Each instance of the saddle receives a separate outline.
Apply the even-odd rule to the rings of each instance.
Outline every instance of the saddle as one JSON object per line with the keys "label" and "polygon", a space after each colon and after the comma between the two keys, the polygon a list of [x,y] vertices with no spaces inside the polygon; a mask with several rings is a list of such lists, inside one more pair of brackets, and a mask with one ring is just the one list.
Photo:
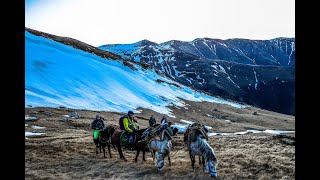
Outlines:
{"label": "saddle", "polygon": [[136,141],[136,134],[134,133],[131,134],[126,132],[127,131],[122,131],[121,135],[120,136],[120,145],[126,147],[130,144],[134,144]]}
{"label": "saddle", "polygon": [[207,140],[208,140],[208,136],[204,128],[201,124],[198,123],[194,123],[190,125],[187,129],[184,135],[184,141],[188,143],[196,141],[196,139],[198,136],[202,136],[203,137]]}
{"label": "saddle", "polygon": [[157,138],[155,137],[160,137],[160,140],[163,140],[166,133],[167,134],[168,134],[171,140],[171,136],[173,136],[173,132],[171,128],[169,127],[167,127],[164,129],[163,130],[161,125],[159,125],[153,128],[152,127],[147,130],[143,133],[143,140],[149,142],[153,139]]}

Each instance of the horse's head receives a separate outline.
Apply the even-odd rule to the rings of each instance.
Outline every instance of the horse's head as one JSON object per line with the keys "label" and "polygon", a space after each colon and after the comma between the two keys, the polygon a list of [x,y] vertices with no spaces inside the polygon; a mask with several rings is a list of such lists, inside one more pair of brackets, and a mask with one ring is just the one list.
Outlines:
{"label": "horse's head", "polygon": [[210,158],[212,159],[207,160],[205,165],[206,169],[206,172],[210,174],[212,178],[213,177],[217,177],[217,173],[216,168],[217,161],[214,157],[214,159]]}
{"label": "horse's head", "polygon": [[161,172],[164,167],[165,162],[164,164],[164,162],[165,154],[160,152],[156,152],[155,157],[156,155],[156,160],[155,164],[157,168],[157,171],[160,172]]}
{"label": "horse's head", "polygon": [[111,137],[115,131],[115,127],[111,126],[110,126],[108,130],[108,131],[110,135]]}
{"label": "horse's head", "polygon": [[115,128],[112,126],[108,126],[105,128],[100,132],[102,137],[107,138],[111,137],[114,132],[115,132]]}
{"label": "horse's head", "polygon": [[208,173],[213,177],[217,177],[217,173],[216,169],[217,163],[217,159],[213,151],[213,148],[208,154],[207,152],[208,158],[207,156],[206,160],[207,158],[205,166],[206,170],[206,173]]}

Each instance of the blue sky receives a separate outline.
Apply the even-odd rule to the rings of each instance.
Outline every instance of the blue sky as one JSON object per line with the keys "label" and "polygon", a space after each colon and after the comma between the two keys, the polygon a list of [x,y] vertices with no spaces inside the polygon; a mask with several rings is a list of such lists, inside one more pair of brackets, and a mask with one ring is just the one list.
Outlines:
{"label": "blue sky", "polygon": [[180,0],[26,0],[25,22],[25,26],[34,29],[57,35],[71,37],[95,46],[99,46],[105,44],[127,44],[136,42],[145,39],[155,42],[160,43],[170,40],[177,40],[190,41],[196,38],[206,37],[223,39],[234,38],[261,39],[270,39],[278,37],[295,37],[295,0]]}

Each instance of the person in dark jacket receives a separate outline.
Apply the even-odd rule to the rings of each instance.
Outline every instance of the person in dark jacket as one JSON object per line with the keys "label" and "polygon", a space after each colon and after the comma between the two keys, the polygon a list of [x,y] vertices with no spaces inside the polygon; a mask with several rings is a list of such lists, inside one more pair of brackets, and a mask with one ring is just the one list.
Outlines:
{"label": "person in dark jacket", "polygon": [[163,118],[162,118],[160,123],[163,125],[168,123],[168,121],[166,117],[164,115]]}
{"label": "person in dark jacket", "polygon": [[152,114],[149,120],[149,126],[152,127],[156,124],[156,120]]}
{"label": "person in dark jacket", "polygon": [[93,135],[94,139],[97,139],[98,137],[99,132],[104,129],[105,125],[103,119],[105,119],[101,117],[100,114],[97,114],[96,117],[91,124],[91,128],[93,131]]}

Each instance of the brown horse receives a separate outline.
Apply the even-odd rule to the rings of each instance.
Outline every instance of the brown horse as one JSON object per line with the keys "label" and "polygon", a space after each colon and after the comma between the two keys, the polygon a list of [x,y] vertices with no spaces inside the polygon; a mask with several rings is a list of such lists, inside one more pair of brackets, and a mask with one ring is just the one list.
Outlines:
{"label": "brown horse", "polygon": [[105,153],[105,145],[106,147],[107,145],[109,153],[111,159],[112,158],[110,149],[111,141],[110,142],[111,137],[115,131],[115,128],[112,126],[108,126],[103,129],[103,130],[99,132],[98,138],[93,140],[95,144],[96,148],[96,154],[98,154],[98,147],[100,151],[101,154],[101,147],[102,147],[104,155],[104,158],[106,158]]}
{"label": "brown horse", "polygon": [[[147,145],[146,141],[141,141],[142,139],[142,135],[144,131],[148,129],[148,128],[146,129],[142,129],[135,132],[136,134],[136,140],[134,144],[133,145],[133,149],[137,151],[136,156],[134,160],[136,163],[140,152],[141,150],[143,153],[143,161],[146,161],[145,157],[145,153],[147,146]],[[117,147],[121,160],[123,157],[124,161],[127,161],[122,152],[121,143],[121,139],[120,138],[122,131],[118,130],[116,130],[113,134],[111,138],[111,143]]]}

